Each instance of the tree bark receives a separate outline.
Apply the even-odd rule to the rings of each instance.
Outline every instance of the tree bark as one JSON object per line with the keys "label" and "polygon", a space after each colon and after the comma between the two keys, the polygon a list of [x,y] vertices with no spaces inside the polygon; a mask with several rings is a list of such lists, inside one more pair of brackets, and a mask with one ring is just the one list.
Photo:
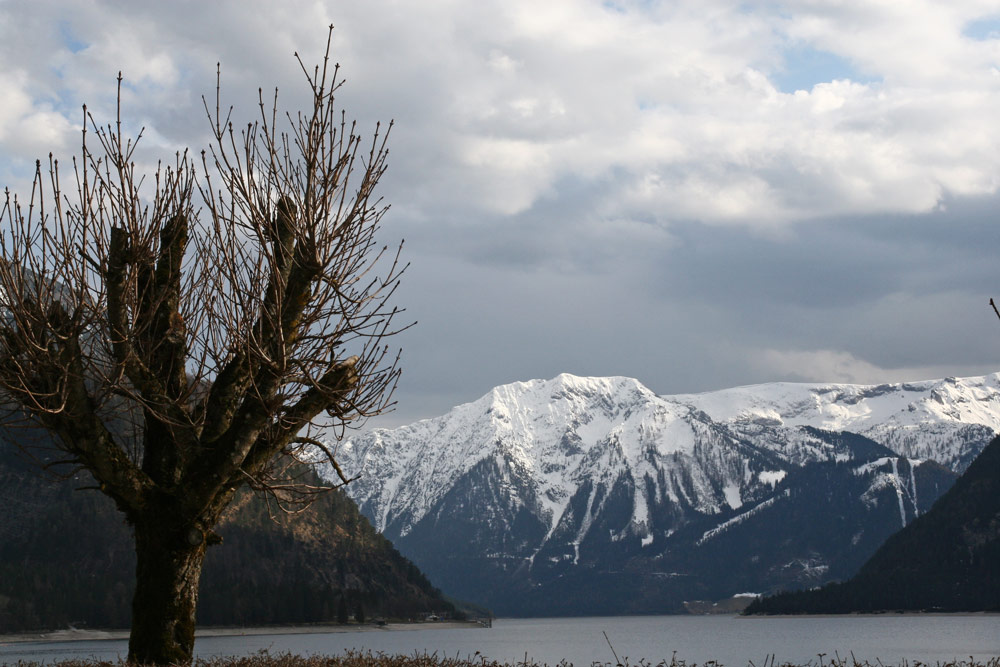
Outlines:
{"label": "tree bark", "polygon": [[200,578],[206,547],[203,533],[195,525],[179,526],[167,513],[154,512],[134,527],[137,559],[137,586],[133,601],[132,622],[128,660],[137,664],[188,664],[192,661],[195,636],[195,616]]}

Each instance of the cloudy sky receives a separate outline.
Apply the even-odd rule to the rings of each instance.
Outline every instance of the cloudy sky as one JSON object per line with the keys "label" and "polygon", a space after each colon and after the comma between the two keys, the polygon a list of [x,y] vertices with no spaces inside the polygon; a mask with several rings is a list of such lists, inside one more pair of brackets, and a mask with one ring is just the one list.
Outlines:
{"label": "cloudy sky", "polygon": [[622,0],[220,1],[176,2],[7,0],[0,3],[0,182],[23,192],[36,157],[74,155],[84,102],[100,121],[113,120],[117,72],[125,76],[123,112],[133,130],[145,125],[145,151],[168,158],[179,148],[201,149],[209,140],[200,96],[215,94],[216,62],[222,63],[224,99],[250,118],[258,89],[280,88],[282,102],[293,110],[307,100],[294,52],[313,62],[321,58],[329,23],[336,24],[333,53],[347,80],[338,100],[363,129],[393,118],[389,167],[381,193],[392,206],[382,231],[386,242],[404,238],[408,271],[398,299],[418,325],[399,338],[405,358],[397,412],[379,423],[387,426],[441,413],[502,383],[559,374],[634,376],[659,393],[693,392],[774,380],[884,382],[1000,371],[1000,324],[986,303],[1000,292],[1000,6],[996,0],[924,0],[763,2]]}

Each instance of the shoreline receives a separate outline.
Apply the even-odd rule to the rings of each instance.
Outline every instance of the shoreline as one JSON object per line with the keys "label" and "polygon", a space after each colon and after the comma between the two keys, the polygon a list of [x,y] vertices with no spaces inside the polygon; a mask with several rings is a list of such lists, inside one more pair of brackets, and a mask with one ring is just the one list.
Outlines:
{"label": "shoreline", "polygon": [[[196,628],[195,639],[205,637],[312,634],[387,631],[413,631],[431,627],[443,629],[466,628],[479,628],[483,626],[478,621],[416,621],[412,622],[393,622],[382,625],[370,624],[348,624],[242,627],[214,627]],[[68,629],[43,632],[0,635],[0,646],[23,643],[37,643],[114,640],[128,640],[130,630],[87,630],[70,628]]]}
{"label": "shoreline", "polygon": [[[337,624],[231,627],[223,626],[196,628],[195,638],[210,637],[270,635],[286,635],[388,631],[415,631],[432,627],[440,629],[479,628],[483,627],[477,620],[461,621],[435,621],[389,622],[384,625],[377,625],[372,623],[343,625]],[[0,635],[0,646],[23,643],[39,643],[112,640],[128,640],[130,630],[90,630],[69,628],[44,632],[30,632]],[[683,614],[679,616],[729,616],[739,619],[819,619],[851,617],[876,617],[931,616],[951,617],[1000,616],[1000,612],[932,612],[904,611],[900,612],[885,612],[838,614],[761,614],[747,615],[726,613],[714,614]]]}

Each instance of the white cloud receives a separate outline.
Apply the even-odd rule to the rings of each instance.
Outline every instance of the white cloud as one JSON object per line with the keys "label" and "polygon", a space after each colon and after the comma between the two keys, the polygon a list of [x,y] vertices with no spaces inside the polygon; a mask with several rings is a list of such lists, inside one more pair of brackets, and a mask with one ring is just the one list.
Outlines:
{"label": "white cloud", "polygon": [[[76,151],[82,102],[103,122],[114,120],[117,71],[126,78],[123,112],[131,130],[148,127],[143,160],[168,157],[179,147],[203,148],[208,133],[200,96],[214,97],[216,62],[223,66],[223,103],[236,103],[238,122],[254,117],[258,88],[280,87],[283,104],[293,109],[309,102],[293,51],[310,63],[322,54],[328,23],[335,23],[333,54],[347,80],[338,97],[366,134],[378,120],[396,119],[383,195],[393,208],[386,225],[389,236],[407,235],[414,265],[429,267],[411,278],[437,307],[414,332],[418,352],[433,347],[443,360],[410,383],[462,383],[441,370],[456,347],[465,346],[463,369],[486,357],[503,369],[531,349],[532,375],[593,368],[573,360],[599,349],[601,373],[658,367],[661,380],[646,378],[664,392],[720,386],[702,377],[885,380],[913,372],[939,338],[952,343],[942,317],[901,315],[919,311],[927,276],[963,276],[961,289],[970,294],[969,249],[961,244],[944,260],[929,226],[955,221],[921,214],[986,198],[1000,188],[1000,38],[986,30],[969,37],[966,26],[996,14],[996,0],[789,1],[785,2],[598,0],[455,0],[335,2],[318,0],[137,3],[118,0],[8,0],[0,5],[0,173],[11,181],[51,149],[67,157]],[[807,260],[768,248],[783,266],[759,267],[743,243],[698,244],[733,238],[793,239],[803,231],[874,216],[912,218],[928,240],[926,254],[903,266],[877,254],[899,252],[894,238],[864,249],[863,259],[891,267],[872,279],[898,283],[897,270],[920,287],[889,316],[877,312],[852,330],[842,313],[817,304],[828,337],[777,310],[772,323],[762,309],[837,290],[838,269],[833,262],[818,283]],[[706,261],[699,281],[746,283],[745,301],[713,309],[703,288],[690,284],[691,297],[670,292],[657,268],[678,261],[681,252]],[[818,71],[795,93],[779,86],[789,56],[826,52],[841,71]],[[442,345],[429,318],[457,318],[491,325]],[[551,307],[590,303],[597,284],[607,328]],[[456,270],[473,286],[486,265],[495,303],[454,287]],[[756,322],[753,341],[744,341],[724,363],[711,358],[749,320]],[[884,355],[895,327],[921,332],[924,343],[900,342],[912,355]],[[897,287],[845,280],[846,287],[874,300]],[[532,310],[516,311],[530,289],[544,302]],[[621,335],[627,327],[628,349],[603,350]],[[972,367],[987,351],[953,357]],[[942,363],[931,375],[959,374]],[[503,339],[508,355],[489,343]],[[696,378],[698,386],[668,384]],[[748,347],[756,362],[740,361]],[[494,375],[481,370],[483,387]]]}
{"label": "white cloud", "polygon": [[890,373],[845,351],[827,350],[794,351],[767,349],[754,356],[753,363],[773,376],[803,381],[836,382],[866,384],[872,384],[884,381],[886,377],[898,378],[900,372]]}
{"label": "white cloud", "polygon": [[0,71],[0,90],[4,91],[4,102],[0,107],[0,143],[8,152],[25,157],[35,156],[41,157],[52,151],[59,152],[69,146],[69,138],[73,132],[71,124],[65,117],[53,110],[52,105],[47,102],[38,102],[32,99],[30,86],[26,74],[17,70]]}
{"label": "white cloud", "polygon": [[832,382],[856,384],[876,384],[902,382],[912,382],[952,376],[974,376],[996,371],[994,367],[981,365],[932,365],[898,368],[884,368],[859,358],[847,351],[823,349],[819,350],[787,350],[765,349],[753,354],[749,365],[764,377],[782,380],[808,382]]}
{"label": "white cloud", "polygon": [[[407,152],[394,179],[404,191],[423,189],[431,217],[453,209],[511,216],[533,206],[566,177],[614,183],[601,207],[630,215],[642,208],[665,224],[676,218],[764,226],[828,215],[931,210],[945,193],[968,195],[995,192],[1000,178],[1000,131],[991,114],[1000,102],[1000,42],[963,36],[963,26],[987,13],[989,3],[888,2],[854,3],[785,2],[780,8],[725,2],[686,4],[573,2],[392,3],[375,0],[357,6],[300,1],[277,9],[270,3],[226,2],[153,6],[95,0],[82,5],[51,2],[8,2],[2,11],[34,26],[50,26],[25,37],[8,27],[0,65],[18,65],[36,84],[25,114],[46,123],[47,97],[90,101],[92,108],[109,113],[116,70],[126,72],[128,106],[167,143],[204,141],[199,95],[211,93],[215,61],[223,62],[225,88],[236,101],[253,103],[244,86],[280,84],[290,100],[302,99],[290,52],[319,53],[326,21],[338,22],[334,52],[349,80],[344,96],[362,118],[397,116]],[[779,69],[784,48],[803,44],[835,54],[863,70],[873,82],[830,81],[790,94],[778,92],[769,76]],[[70,52],[66,33],[83,47]],[[73,119],[72,107],[55,111]]]}

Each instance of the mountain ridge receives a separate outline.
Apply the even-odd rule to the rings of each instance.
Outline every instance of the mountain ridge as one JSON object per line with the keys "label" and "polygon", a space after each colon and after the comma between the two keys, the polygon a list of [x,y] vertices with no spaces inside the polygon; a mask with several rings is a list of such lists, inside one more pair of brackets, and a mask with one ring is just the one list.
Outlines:
{"label": "mountain ridge", "polygon": [[[457,406],[444,415],[394,429],[376,429],[359,440],[349,440],[341,445],[338,452],[352,469],[370,479],[383,480],[387,496],[395,496],[401,477],[385,463],[368,462],[369,448],[383,438],[403,434],[410,440],[455,441],[455,431],[469,428],[470,411],[499,417],[495,421],[510,419],[509,403],[522,404],[515,390],[521,389],[550,398],[563,398],[582,385],[617,387],[661,404],[679,418],[688,413],[691,422],[727,425],[733,434],[752,440],[761,428],[815,428],[831,432],[848,431],[894,444],[893,452],[922,460],[929,458],[960,471],[971,461],[970,452],[979,453],[975,443],[988,438],[984,429],[1000,432],[1000,373],[963,380],[975,391],[989,392],[986,398],[995,409],[958,411],[954,408],[968,403],[959,397],[948,406],[943,403],[941,387],[951,387],[960,380],[951,378],[914,383],[871,385],[804,383],[768,383],[695,394],[657,395],[630,377],[582,378],[564,373],[549,381],[536,380],[501,385],[475,401]],[[880,419],[871,419],[870,411],[858,410],[853,415],[837,408],[836,401],[823,402],[818,399],[846,395],[850,405],[861,405],[866,398],[897,394],[928,394],[922,405],[909,409],[915,400]],[[480,432],[460,434],[465,447],[451,447],[448,458],[461,462],[456,466],[444,467],[433,474],[438,490],[481,458],[482,443],[493,438],[480,427]],[[545,459],[549,453],[565,454],[572,462],[580,453],[579,442],[541,437],[529,432],[524,439],[542,440],[549,451],[513,447],[515,443],[506,443],[515,459],[532,467],[547,466],[552,473],[560,463]],[[774,408],[774,399],[755,410],[733,408],[734,401],[716,400],[744,392],[757,398],[764,389],[791,404],[784,414]],[[413,449],[406,453],[397,449],[391,466],[398,469],[419,458],[413,473],[425,472],[444,456],[430,459]],[[694,447],[680,427],[663,434],[664,439],[673,437],[674,450]],[[940,436],[967,446],[953,451],[935,451],[929,442]],[[580,441],[592,440],[603,424],[590,422],[577,432]],[[379,503],[375,526],[384,532],[391,507]],[[403,504],[423,511],[433,496],[416,498],[406,497]],[[508,431],[528,431],[524,412],[515,415]],[[803,406],[810,395],[817,397],[812,406],[816,417],[810,420],[803,417]],[[920,427],[922,435],[931,424],[940,427],[919,438],[907,431]],[[369,497],[368,488],[359,495],[356,490],[365,483],[352,487],[352,497]],[[529,409],[540,413],[542,401],[537,399]],[[904,420],[897,413],[904,412],[920,416]],[[783,453],[792,460],[798,458],[795,450]],[[938,403],[945,409],[934,410],[927,401]],[[562,421],[571,423],[574,416],[562,414]],[[789,444],[802,446],[807,436]],[[604,414],[605,427],[610,432],[609,416]],[[383,467],[365,469],[364,463]]]}
{"label": "mountain ridge", "polygon": [[[972,378],[878,385],[777,383],[695,394],[659,396],[631,377],[583,378],[563,373],[555,378],[506,384],[439,417],[390,430],[377,430],[342,443],[338,455],[347,474],[362,476],[347,490],[377,527],[452,595],[486,601],[505,613],[514,603],[497,591],[544,588],[577,568],[657,571],[657,563],[677,560],[678,550],[704,550],[697,540],[754,507],[759,515],[775,515],[784,503],[779,494],[800,492],[787,484],[804,468],[824,463],[847,465],[831,473],[857,493],[849,512],[877,519],[882,540],[919,513],[924,500],[938,496],[1000,429],[1000,374]],[[839,564],[805,554],[800,558],[846,576]],[[818,540],[830,552],[834,538],[851,540],[853,533]],[[766,587],[784,580],[777,574],[759,581]],[[449,577],[466,582],[456,590],[448,590]],[[850,482],[845,475],[864,478],[865,488]],[[894,527],[884,508],[897,507]],[[948,470],[930,467],[930,459],[943,462]],[[439,545],[459,542],[447,555]],[[703,594],[722,593],[706,583]]]}

